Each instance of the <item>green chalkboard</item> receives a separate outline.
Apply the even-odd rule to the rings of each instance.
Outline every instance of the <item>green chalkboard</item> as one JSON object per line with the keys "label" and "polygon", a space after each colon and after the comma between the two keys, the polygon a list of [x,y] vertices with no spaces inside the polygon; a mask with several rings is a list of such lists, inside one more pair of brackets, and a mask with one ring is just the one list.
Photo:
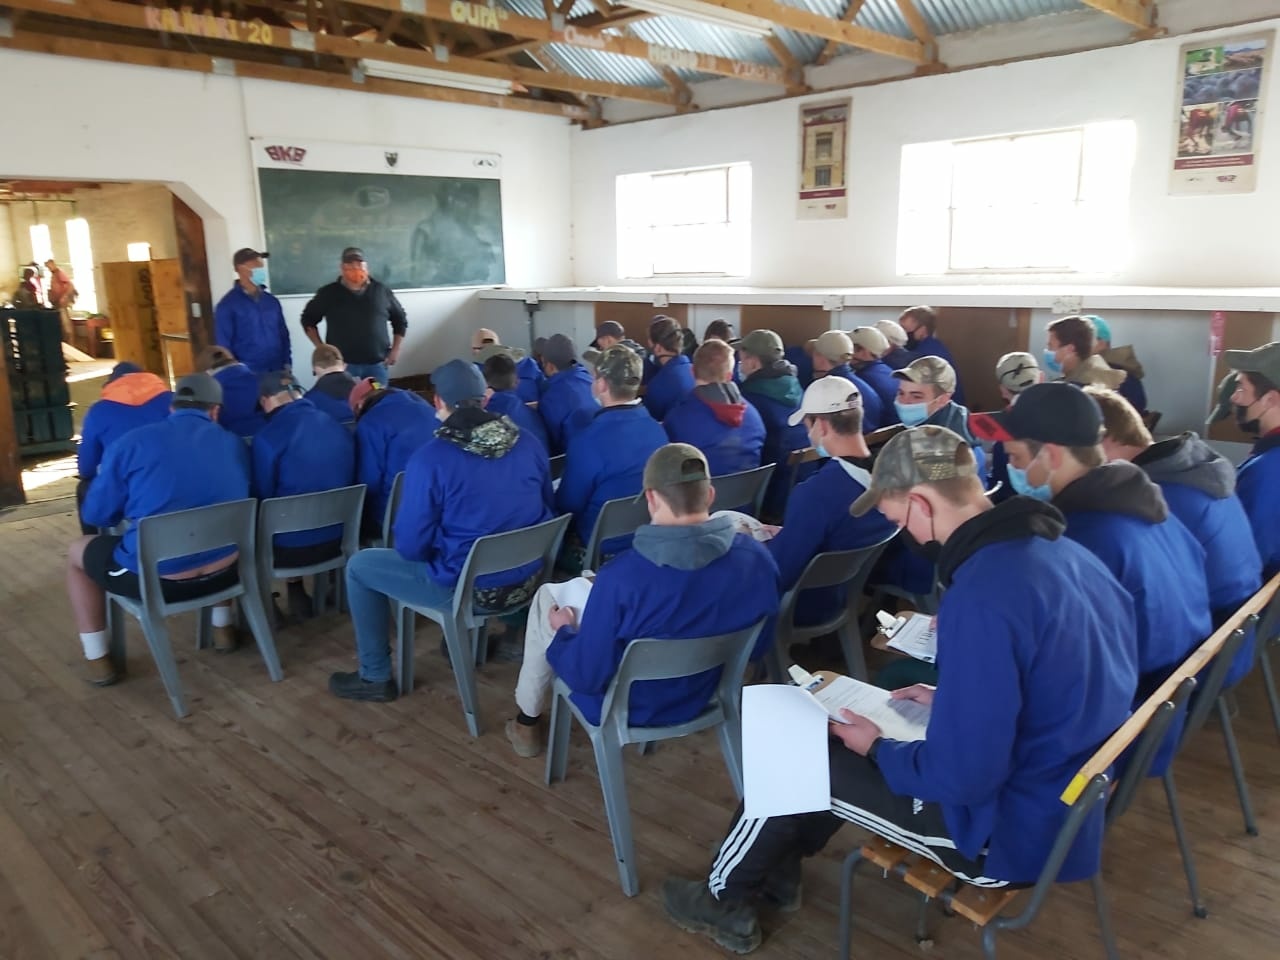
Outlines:
{"label": "green chalkboard", "polygon": [[271,291],[278,295],[309,294],[338,277],[341,250],[350,245],[363,248],[373,276],[396,289],[505,283],[500,180],[350,173],[262,168],[258,170]]}

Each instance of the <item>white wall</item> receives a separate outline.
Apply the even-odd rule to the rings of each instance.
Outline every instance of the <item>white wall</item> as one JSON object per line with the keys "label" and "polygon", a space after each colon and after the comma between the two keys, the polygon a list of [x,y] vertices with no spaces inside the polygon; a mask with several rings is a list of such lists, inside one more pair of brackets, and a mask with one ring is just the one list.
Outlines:
{"label": "white wall", "polygon": [[[577,285],[617,284],[614,181],[618,174],[742,161],[753,165],[752,270],[745,282],[758,286],[891,285],[903,282],[895,273],[900,150],[903,144],[1069,126],[1096,120],[1133,119],[1139,139],[1130,204],[1132,251],[1130,261],[1108,276],[1074,277],[1074,281],[1148,285],[1267,286],[1275,283],[1275,260],[1268,244],[1259,242],[1258,229],[1280,215],[1280,180],[1270,168],[1280,162],[1280,113],[1262,119],[1261,152],[1264,164],[1256,193],[1226,197],[1169,197],[1167,187],[1175,117],[1178,48],[1187,38],[1174,38],[853,89],[850,140],[850,214],[844,221],[797,221],[798,100],[692,114],[573,133],[574,274]],[[1280,92],[1280,70],[1272,69],[1265,95],[1273,101]],[[1280,24],[1274,20],[1224,33],[1252,32]],[[842,95],[829,93],[809,99],[816,103]],[[1214,34],[1195,34],[1197,42]]]}
{"label": "white wall", "polygon": [[[0,175],[14,177],[164,182],[204,218],[215,300],[233,280],[230,258],[234,249],[263,243],[248,140],[253,136],[356,142],[379,145],[495,152],[503,156],[503,210],[508,281],[524,287],[569,283],[570,204],[569,125],[565,120],[531,114],[303,86],[6,51],[0,58],[0,87],[21,90],[35,102],[70,104],[67,122],[48,125],[5,158]],[[402,298],[410,317],[409,334],[397,373],[421,373],[466,350],[477,311],[471,290],[407,292]],[[309,346],[296,322],[306,298],[288,298],[284,307],[294,333],[295,367],[309,380]]]}

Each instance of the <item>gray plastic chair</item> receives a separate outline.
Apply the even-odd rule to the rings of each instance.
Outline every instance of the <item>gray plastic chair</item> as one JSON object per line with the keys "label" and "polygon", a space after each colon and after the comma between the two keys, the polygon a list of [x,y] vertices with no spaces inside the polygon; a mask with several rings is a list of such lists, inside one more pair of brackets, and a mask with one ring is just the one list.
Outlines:
{"label": "gray plastic chair", "polygon": [[1262,674],[1275,729],[1280,735],[1280,695],[1278,695],[1273,669],[1270,658],[1270,647],[1280,645],[1280,594],[1272,600],[1256,636],[1256,654]]}
{"label": "gray plastic chair", "polygon": [[[166,618],[193,610],[204,610],[229,599],[241,598],[241,611],[248,622],[273,682],[284,678],[264,608],[255,563],[255,529],[256,499],[246,499],[144,518],[138,523],[138,548],[140,601],[107,592],[110,654],[117,671],[124,672],[126,655],[125,622],[113,608],[117,607],[138,619],[177,718],[189,714],[165,623]],[[226,589],[192,600],[173,603],[165,601],[158,566],[161,562],[227,546],[237,547],[239,582]],[[206,630],[198,630],[198,647],[204,648],[210,641]],[[206,624],[209,618],[202,614],[200,624]]]}
{"label": "gray plastic chair", "polygon": [[597,517],[596,522],[585,548],[583,563],[583,570],[599,571],[602,560],[602,545],[606,540],[634,533],[637,528],[650,522],[647,504],[643,496],[633,497],[620,498],[608,501],[604,504]]}
{"label": "gray plastic chair", "polygon": [[[470,733],[473,737],[480,734],[475,676],[475,665],[484,661],[487,643],[484,628],[489,618],[514,613],[526,608],[537,590],[550,576],[571,516],[566,514],[533,526],[480,538],[473,543],[458,581],[450,608],[443,609],[412,605],[392,597],[397,631],[395,655],[399,691],[402,696],[412,691],[414,682],[414,648],[415,614],[420,614],[440,624]],[[499,610],[480,610],[474,606],[475,580],[484,575],[503,572],[536,561],[541,561],[541,568],[528,601]]]}
{"label": "gray plastic chair", "polygon": [[767,464],[760,467],[736,473],[712,477],[710,482],[715,491],[715,505],[717,509],[731,509],[748,508],[743,511],[754,517],[759,517],[769,482],[775,470],[776,464]]}
{"label": "gray plastic chair", "polygon": [[[589,735],[594,753],[623,892],[634,897],[639,890],[622,751],[627,744],[644,744],[681,737],[717,726],[722,751],[738,797],[743,793],[741,729],[741,686],[749,658],[764,620],[732,633],[694,639],[638,639],[629,643],[603,701],[600,725],[591,725],[570,698],[573,691],[559,678],[554,685],[545,780],[549,784],[566,778],[571,718],[575,717]],[[672,726],[634,727],[629,724],[629,704],[632,685],[638,681],[670,680],[692,676],[720,667],[720,681],[706,708],[695,719]]]}
{"label": "gray plastic chair", "polygon": [[[784,659],[790,645],[834,632],[838,634],[849,675],[864,681],[868,678],[857,613],[858,602],[871,571],[884,549],[897,534],[897,530],[882,541],[858,549],[818,553],[808,564],[794,587],[782,596],[776,624],[774,640],[765,659],[773,682],[787,682]],[[844,586],[847,594],[845,606],[825,622],[809,626],[799,626],[794,622],[798,599],[806,589]]]}
{"label": "gray plastic chair", "polygon": [[[315,613],[322,613],[326,607],[328,572],[342,569],[358,550],[361,517],[366,491],[365,483],[330,490],[264,500],[259,503],[257,527],[257,543],[261,545],[257,559],[261,596],[270,597],[272,580],[313,576],[313,598]],[[279,567],[275,565],[273,545],[275,535],[320,529],[342,524],[341,550],[337,557],[302,567]],[[336,606],[340,611],[344,605],[344,579],[341,575],[336,578]]]}
{"label": "gray plastic chair", "polygon": [[549,458],[550,476],[553,481],[559,479],[563,474],[565,469],[567,458],[566,454],[561,454]]}
{"label": "gray plastic chair", "polygon": [[394,547],[394,522],[402,499],[405,471],[399,471],[394,478],[383,517],[381,541],[373,545],[388,548]]}

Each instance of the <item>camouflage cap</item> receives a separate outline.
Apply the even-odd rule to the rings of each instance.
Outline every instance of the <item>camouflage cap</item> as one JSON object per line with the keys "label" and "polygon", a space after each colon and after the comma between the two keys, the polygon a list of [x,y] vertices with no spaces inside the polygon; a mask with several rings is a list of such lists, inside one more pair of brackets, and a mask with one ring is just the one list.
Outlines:
{"label": "camouflage cap", "polygon": [[637,353],[628,347],[620,345],[615,345],[599,353],[593,363],[596,376],[605,381],[612,393],[634,393],[640,386],[643,374],[643,361]]}
{"label": "camouflage cap", "polygon": [[870,487],[850,506],[850,513],[857,518],[864,515],[877,505],[885,494],[892,492],[904,492],[916,486],[956,478],[978,476],[976,462],[969,445],[961,436],[945,428],[931,425],[907,429],[893,437],[880,451],[872,471]]}
{"label": "camouflage cap", "polygon": [[1041,374],[1038,362],[1032,354],[1024,352],[1012,352],[1001,356],[996,367],[996,375],[998,383],[1012,393],[1018,393],[1040,382]]}
{"label": "camouflage cap", "polygon": [[1213,424],[1231,417],[1233,412],[1232,396],[1236,390],[1239,374],[1232,370],[1220,381],[1217,389],[1215,406],[1205,421],[1206,429]]}
{"label": "camouflage cap", "polygon": [[474,348],[474,362],[482,364],[490,358],[497,355],[507,356],[515,362],[522,360],[525,355],[523,350],[498,343],[486,343],[478,348]]}
{"label": "camouflage cap", "polygon": [[935,356],[925,356],[917,359],[904,368],[893,372],[894,377],[907,380],[922,385],[933,385],[942,393],[954,393],[957,382],[955,371],[947,361]]}

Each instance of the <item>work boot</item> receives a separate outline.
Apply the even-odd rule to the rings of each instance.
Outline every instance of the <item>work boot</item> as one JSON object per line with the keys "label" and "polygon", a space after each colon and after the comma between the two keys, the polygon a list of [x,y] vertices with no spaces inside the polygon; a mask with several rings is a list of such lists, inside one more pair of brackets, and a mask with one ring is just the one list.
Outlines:
{"label": "work boot", "polygon": [[802,904],[802,859],[798,856],[789,856],[766,877],[760,892],[760,899],[762,903],[779,911],[788,913],[798,911]]}
{"label": "work boot", "polygon": [[507,721],[505,728],[506,737],[517,755],[527,759],[537,757],[542,752],[545,740],[542,723],[531,725],[521,724],[516,718],[512,718]]}
{"label": "work boot", "polygon": [[287,601],[289,617],[297,623],[314,617],[314,608],[312,600],[308,594],[302,581],[292,581],[287,584]]}
{"label": "work boot", "polygon": [[755,909],[743,903],[717,900],[710,892],[705,881],[669,878],[663,883],[662,898],[667,915],[678,927],[689,932],[706,935],[717,944],[734,953],[747,954],[758,948],[763,940]]}
{"label": "work boot", "polygon": [[394,680],[378,681],[367,681],[362,679],[358,672],[336,672],[331,675],[329,682],[329,690],[336,696],[346,699],[375,702],[392,702],[398,697],[398,691]]}
{"label": "work boot", "polygon": [[118,677],[112,660],[109,655],[87,661],[87,679],[92,685],[101,687],[116,684]]}

